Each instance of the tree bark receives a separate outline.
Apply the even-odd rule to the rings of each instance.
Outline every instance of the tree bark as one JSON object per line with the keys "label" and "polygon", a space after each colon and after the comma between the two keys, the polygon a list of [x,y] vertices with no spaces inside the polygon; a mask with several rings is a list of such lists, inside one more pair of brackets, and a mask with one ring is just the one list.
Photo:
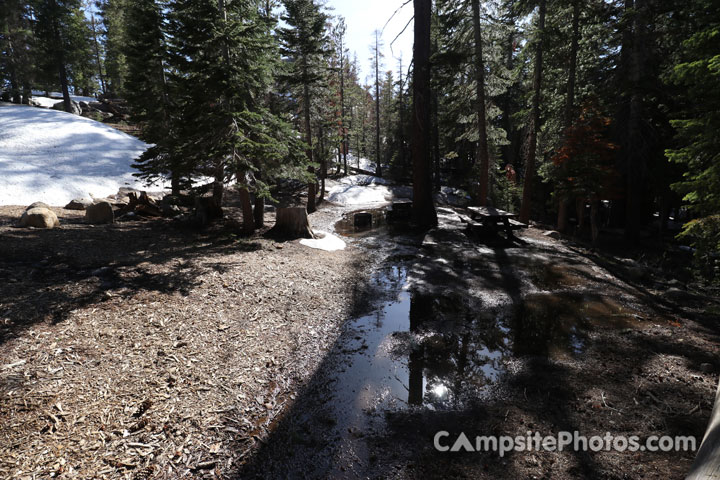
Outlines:
{"label": "tree bark", "polygon": [[307,210],[303,207],[290,207],[286,208],[278,208],[276,216],[276,223],[269,233],[284,238],[314,238],[309,222]]}
{"label": "tree bark", "polygon": [[399,60],[399,94],[398,123],[399,153],[399,160],[401,171],[406,172],[405,150],[404,125],[404,94],[403,73],[402,55]]}
{"label": "tree bark", "polygon": [[98,73],[101,84],[103,94],[107,94],[105,79],[102,70],[102,66],[100,54],[99,49],[99,43],[97,37],[97,32],[95,19],[94,14],[91,14],[91,25],[93,34],[94,46],[95,55],[98,69]]}
{"label": "tree bark", "polygon": [[380,99],[379,76],[379,51],[378,30],[375,33],[375,91],[376,95],[375,102],[376,132],[376,176],[382,177],[382,161],[380,147]]}
{"label": "tree bark", "polygon": [[599,235],[598,212],[600,204],[600,200],[597,198],[591,198],[590,201],[590,208],[591,206],[590,215],[591,237],[593,246],[596,246]]}
{"label": "tree bark", "polygon": [[319,152],[321,156],[320,163],[320,187],[319,198],[318,202],[321,203],[324,201],[325,189],[325,184],[327,173],[327,152],[325,152],[324,143],[324,130],[321,123],[319,127]]}
{"label": "tree bark", "polygon": [[644,0],[635,0],[633,5],[631,0],[629,2],[634,14],[632,25],[632,47],[630,57],[630,84],[631,92],[628,125],[627,159],[626,184],[627,197],[626,204],[625,236],[628,241],[637,242],[640,230],[641,218],[642,189],[645,184],[645,143],[642,132],[643,101],[640,89],[643,70],[645,66],[644,35],[644,21],[645,5]]}
{"label": "tree bark", "polygon": [[519,217],[520,222],[525,223],[529,223],[532,205],[532,190],[535,173],[535,159],[537,148],[537,143],[538,131],[540,127],[540,101],[542,77],[543,39],[545,26],[546,4],[546,0],[540,0],[539,7],[538,34],[534,69],[533,88],[534,92],[532,106],[532,116],[528,150],[525,168],[522,202]]}
{"label": "tree bark", "polygon": [[414,220],[420,227],[431,227],[437,225],[437,216],[433,200],[431,170],[429,151],[430,105],[430,68],[431,0],[414,0],[414,57],[413,88],[413,129],[412,133],[413,181],[413,214]]}
{"label": "tree bark", "polygon": [[224,173],[225,175],[224,165],[222,161],[218,160],[215,165],[214,179],[213,186],[213,198],[217,205],[222,205],[222,201],[224,192]]}
{"label": "tree bark", "polygon": [[264,220],[265,200],[263,197],[256,195],[254,204],[253,215],[256,229],[264,227]]}
{"label": "tree bark", "polygon": [[[572,33],[570,61],[568,75],[567,94],[565,112],[565,129],[569,128],[574,123],[575,99],[575,91],[577,64],[577,58],[579,42],[579,30],[580,0],[574,0],[573,5]],[[557,230],[563,233],[567,228],[568,203],[570,199],[564,197],[559,199],[558,209]],[[561,165],[561,174],[566,169]]]}
{"label": "tree bark", "polygon": [[[312,136],[310,110],[310,99],[309,86],[306,81],[303,87],[304,98],[303,99],[304,120],[306,133],[306,142],[308,146],[308,149],[306,153],[310,162],[313,162]],[[316,209],[316,183],[314,179],[308,183],[308,189],[307,212],[312,214]],[[315,168],[311,166],[307,168],[311,175],[315,173]],[[307,71],[305,66],[304,76],[307,77]]]}
{"label": "tree bark", "polygon": [[345,93],[344,82],[345,74],[344,67],[345,69],[344,56],[344,44],[345,24],[343,20],[342,31],[340,38],[340,92],[341,114],[341,144],[343,160],[344,174],[346,177],[348,174],[347,158],[348,140],[347,130],[345,126]]}
{"label": "tree bark", "polygon": [[480,9],[479,0],[472,0],[475,53],[476,90],[477,100],[476,109],[477,115],[479,139],[477,147],[477,152],[476,156],[480,165],[480,182],[478,194],[478,204],[482,206],[487,204],[489,176],[489,157],[487,135],[485,88],[485,77],[483,56],[482,49],[482,35],[480,23]]}
{"label": "tree bark", "polygon": [[243,226],[242,230],[245,235],[252,235],[255,229],[254,214],[249,191],[246,185],[240,188],[239,193],[240,200],[243,217]]}

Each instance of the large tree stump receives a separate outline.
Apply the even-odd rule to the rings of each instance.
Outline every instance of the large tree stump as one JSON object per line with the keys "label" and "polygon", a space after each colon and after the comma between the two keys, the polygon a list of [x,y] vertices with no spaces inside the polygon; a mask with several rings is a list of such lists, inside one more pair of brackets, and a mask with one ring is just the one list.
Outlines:
{"label": "large tree stump", "polygon": [[285,238],[315,238],[311,229],[308,217],[308,213],[305,207],[288,207],[277,209],[275,226],[271,229],[270,234]]}

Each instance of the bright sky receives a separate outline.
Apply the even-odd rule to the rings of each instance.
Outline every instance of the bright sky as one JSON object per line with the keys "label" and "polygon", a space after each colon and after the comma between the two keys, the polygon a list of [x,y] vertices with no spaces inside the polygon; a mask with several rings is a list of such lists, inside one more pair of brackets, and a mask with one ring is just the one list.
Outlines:
{"label": "bright sky", "polygon": [[[332,15],[340,15],[345,18],[347,27],[347,41],[350,58],[356,53],[361,67],[360,81],[365,82],[371,74],[371,53],[370,46],[374,44],[374,30],[381,30],[388,20],[398,8],[402,6],[405,0],[327,0],[327,6],[333,8]],[[390,44],[403,29],[413,17],[413,4],[411,0],[395,15],[385,29],[382,38],[384,45],[381,71],[392,70],[397,78],[398,59],[402,53],[403,69],[407,74],[407,68],[412,58],[413,34],[413,24],[409,25],[403,34],[393,43],[391,52]]]}

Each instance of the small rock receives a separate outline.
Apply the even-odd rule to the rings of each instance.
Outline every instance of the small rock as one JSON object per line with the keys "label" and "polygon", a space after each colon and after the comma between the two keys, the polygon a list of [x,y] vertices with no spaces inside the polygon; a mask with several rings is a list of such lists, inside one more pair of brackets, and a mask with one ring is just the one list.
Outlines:
{"label": "small rock", "polygon": [[20,219],[20,226],[25,227],[33,227],[38,228],[51,229],[60,225],[59,221],[55,213],[47,208],[36,207],[34,208],[30,208],[24,212]]}
{"label": "small rock", "polygon": [[84,198],[80,197],[82,198],[77,198],[70,201],[64,208],[71,210],[85,210],[89,206],[93,204],[93,200],[89,198]]}
{"label": "small rock", "polygon": [[714,366],[710,363],[701,363],[700,366],[700,371],[703,373],[709,374],[714,372]]}
{"label": "small rock", "polygon": [[543,233],[544,236],[558,240],[561,239],[561,235],[559,232],[555,231],[547,231]]}
{"label": "small rock", "polygon": [[87,207],[85,211],[85,219],[87,223],[94,224],[114,223],[114,214],[112,206],[108,201],[102,201],[101,202],[95,203]]}

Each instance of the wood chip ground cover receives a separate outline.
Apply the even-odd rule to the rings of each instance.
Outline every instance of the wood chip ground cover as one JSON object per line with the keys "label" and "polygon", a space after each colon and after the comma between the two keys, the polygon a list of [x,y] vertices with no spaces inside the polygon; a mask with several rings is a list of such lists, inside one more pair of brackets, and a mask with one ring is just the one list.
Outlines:
{"label": "wood chip ground cover", "polygon": [[293,401],[295,388],[309,377],[352,307],[355,283],[367,265],[359,249],[331,253],[308,249],[294,242],[278,243],[267,239],[242,240],[222,229],[201,233],[178,229],[160,222],[136,222],[94,227],[81,224],[77,214],[57,208],[64,228],[48,231],[14,229],[11,225],[18,212],[10,206],[0,218],[0,275],[7,280],[0,285],[0,425],[0,478],[118,478],[211,477],[237,465],[265,436],[279,413]]}

